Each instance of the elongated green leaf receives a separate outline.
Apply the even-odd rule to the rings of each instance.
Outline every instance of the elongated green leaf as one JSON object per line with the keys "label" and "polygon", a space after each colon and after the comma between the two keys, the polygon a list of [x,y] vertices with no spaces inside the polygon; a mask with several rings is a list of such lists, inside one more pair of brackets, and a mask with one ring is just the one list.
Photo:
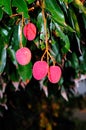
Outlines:
{"label": "elongated green leaf", "polygon": [[84,24],[85,30],[86,28],[86,15],[82,14],[82,16]]}
{"label": "elongated green leaf", "polygon": [[3,0],[0,0],[0,6],[4,5],[3,4]]}
{"label": "elongated green leaf", "polygon": [[62,25],[64,25],[65,21],[65,18],[63,12],[60,7],[57,3],[56,0],[51,1],[53,0],[46,0],[45,3],[45,9],[47,9],[51,14],[51,15],[53,18],[55,20]]}
{"label": "elongated green leaf", "polygon": [[83,49],[83,53],[82,54],[79,58],[80,69],[81,73],[82,73],[86,74],[86,48],[84,47]]}
{"label": "elongated green leaf", "polygon": [[3,9],[7,14],[11,15],[12,13],[11,4],[11,0],[6,0],[8,1],[4,0],[3,1]]}
{"label": "elongated green leaf", "polygon": [[3,16],[3,12],[1,8],[0,9],[0,20],[1,20]]}
{"label": "elongated green leaf", "polygon": [[17,62],[15,56],[15,52],[12,48],[11,45],[7,50],[10,58],[13,64],[16,65],[17,65]]}
{"label": "elongated green leaf", "polygon": [[71,23],[73,27],[76,32],[77,35],[80,39],[80,28],[78,22],[77,17],[74,11],[72,10],[74,9],[69,9],[69,13],[71,13],[69,15]]}
{"label": "elongated green leaf", "polygon": [[23,81],[30,80],[32,76],[32,66],[31,61],[29,64],[24,66],[18,65],[18,71],[20,76]]}
{"label": "elongated green leaf", "polygon": [[13,37],[11,43],[12,47],[15,51],[19,48],[19,44],[18,33],[18,26],[14,26],[13,30],[12,28],[13,32]]}
{"label": "elongated green leaf", "polygon": [[13,0],[12,2],[12,6],[17,8],[17,12],[22,14],[23,12],[24,17],[27,18],[29,17],[28,12],[28,8],[26,2],[23,0],[19,1],[21,0]]}
{"label": "elongated green leaf", "polygon": [[55,23],[57,30],[56,30],[58,34],[58,35],[63,41],[64,42],[63,49],[62,49],[64,53],[67,53],[70,49],[70,42],[68,36],[64,34],[64,33],[61,29],[59,25]]}
{"label": "elongated green leaf", "polygon": [[54,57],[57,62],[57,63],[61,63],[62,60],[61,57],[59,49],[61,49],[59,47],[59,43],[60,42],[56,41],[56,39],[52,39],[52,51],[54,52],[51,53]]}
{"label": "elongated green leaf", "polygon": [[69,3],[73,1],[74,0],[62,0],[65,2]]}
{"label": "elongated green leaf", "polygon": [[82,1],[78,0],[74,0],[73,2],[75,7],[76,7],[80,10],[86,15],[86,7],[83,5]]}
{"label": "elongated green leaf", "polygon": [[[22,30],[20,30],[20,25],[20,24],[16,26],[13,27],[15,28],[12,28],[13,33],[13,37],[11,43],[12,47],[15,51],[19,49],[20,45],[20,38],[24,47],[26,45],[26,41],[27,41],[23,34]],[[21,31],[22,35],[22,40],[20,36],[20,31]]]}
{"label": "elongated green leaf", "polygon": [[64,24],[64,28],[69,31],[71,32],[75,32],[75,30],[67,24]]}
{"label": "elongated green leaf", "polygon": [[44,31],[44,23],[42,13],[39,13],[38,17],[37,18],[37,22],[38,20],[37,25],[37,26],[40,32],[40,39],[44,41],[45,36]]}
{"label": "elongated green leaf", "polygon": [[28,4],[30,4],[34,2],[36,0],[27,0]]}
{"label": "elongated green leaf", "polygon": [[9,44],[9,35],[10,29],[9,31],[8,26],[3,27],[5,28],[0,27],[0,35],[4,40],[5,43]]}
{"label": "elongated green leaf", "polygon": [[77,55],[74,53],[72,53],[71,60],[71,64],[73,68],[77,69],[79,67],[79,63]]}
{"label": "elongated green leaf", "polygon": [[47,0],[45,1],[46,7],[45,7],[51,14],[51,16],[53,20],[59,24],[64,27],[68,30],[72,32],[74,32],[74,31],[70,26],[66,24],[65,19],[64,13],[63,12],[60,7],[56,2],[56,0],[51,1],[53,0]]}
{"label": "elongated green leaf", "polygon": [[73,0],[68,0],[68,3],[73,2]]}
{"label": "elongated green leaf", "polygon": [[7,55],[6,51],[6,47],[4,47],[1,51],[1,47],[0,50],[0,73],[2,73],[5,67],[6,63],[6,59]]}
{"label": "elongated green leaf", "polygon": [[22,25],[22,21],[20,21],[20,23],[18,25],[18,37],[19,43],[23,42],[22,43],[24,47],[26,45],[26,41],[27,41],[24,35]]}

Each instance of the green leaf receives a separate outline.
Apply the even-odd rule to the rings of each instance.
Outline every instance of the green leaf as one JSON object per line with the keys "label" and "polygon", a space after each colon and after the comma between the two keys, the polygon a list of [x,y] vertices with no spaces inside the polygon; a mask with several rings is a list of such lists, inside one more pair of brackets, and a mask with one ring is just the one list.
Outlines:
{"label": "green leaf", "polygon": [[52,44],[51,42],[52,48],[51,55],[54,57],[57,62],[57,63],[61,63],[61,59],[62,61],[60,52],[59,48],[60,50],[59,45],[59,43],[60,42],[56,41],[56,39],[52,38]]}
{"label": "green leaf", "polygon": [[0,20],[1,20],[3,16],[3,12],[1,8],[0,9]]}
{"label": "green leaf", "polygon": [[[20,23],[18,25],[18,40],[20,44],[22,41],[23,46],[26,46],[26,43],[27,39],[25,37],[23,32],[22,21],[20,21]],[[22,36],[22,37],[21,38],[21,36]]]}
{"label": "green leaf", "polygon": [[76,32],[76,34],[80,39],[80,28],[78,22],[77,17],[73,9],[69,9],[69,15],[71,23],[73,27]]}
{"label": "green leaf", "polygon": [[35,0],[27,0],[28,4],[32,4]]}
{"label": "green leaf", "polygon": [[67,24],[65,22],[64,27],[65,29],[71,32],[75,32],[75,30]]}
{"label": "green leaf", "polygon": [[68,4],[69,3],[73,2],[73,0],[68,0]]}
{"label": "green leaf", "polygon": [[46,0],[45,2],[46,6],[45,9],[47,9],[51,14],[52,19],[60,25],[64,27],[66,28],[64,29],[70,30],[68,31],[74,32],[74,31],[70,26],[66,24],[65,19],[65,17],[63,11],[60,7],[56,2],[56,0],[52,1],[53,0]]}
{"label": "green leaf", "polygon": [[39,13],[38,17],[37,18],[37,22],[38,20],[37,25],[38,29],[40,32],[40,39],[43,40],[43,43],[45,38],[44,29],[44,23],[42,13]]}
{"label": "green leaf", "polygon": [[40,31],[41,31],[42,25],[43,24],[44,24],[42,13],[39,13],[37,17],[37,26],[39,30]]}
{"label": "green leaf", "polygon": [[84,23],[85,30],[86,28],[86,15],[84,14],[82,14],[82,18]]}
{"label": "green leaf", "polygon": [[82,73],[86,74],[86,49],[83,45],[82,52],[82,54],[79,58],[79,60],[80,68],[79,68],[81,73]]}
{"label": "green leaf", "polygon": [[0,48],[0,73],[2,73],[6,65],[6,59],[7,55],[6,51],[6,47],[2,48]]}
{"label": "green leaf", "polygon": [[0,0],[0,8],[3,4],[3,0]]}
{"label": "green leaf", "polygon": [[74,0],[63,0],[65,2],[70,3]]}
{"label": "green leaf", "polygon": [[68,36],[64,34],[64,33],[61,29],[59,25],[56,23],[55,22],[56,28],[56,32],[60,38],[61,38],[63,42],[62,41],[63,47],[62,49],[63,53],[67,53],[70,49],[70,42]]}
{"label": "green leaf", "polygon": [[0,27],[0,36],[3,37],[1,38],[5,40],[3,41],[7,44],[9,44],[10,31],[11,30],[7,28],[10,28],[7,26],[2,27],[4,28]]}
{"label": "green leaf", "polygon": [[[18,73],[17,67],[14,65],[10,59],[7,59],[8,62],[7,62],[6,66],[5,71],[9,78],[9,80],[14,81],[20,82],[19,81],[19,79],[20,77]],[[9,58],[9,57],[8,56],[8,58]]]}
{"label": "green leaf", "polygon": [[29,79],[30,80],[32,76],[32,63],[30,62],[29,64],[24,66],[20,65],[18,65],[18,71],[20,76],[23,81],[25,81]]}
{"label": "green leaf", "polygon": [[17,62],[15,56],[15,52],[12,48],[11,45],[7,50],[10,58],[13,64],[16,65],[17,65]]}
{"label": "green leaf", "polygon": [[11,43],[12,47],[15,51],[19,48],[19,44],[18,33],[18,26],[14,26],[12,30],[13,32],[12,38],[13,37],[11,40],[12,40]]}
{"label": "green leaf", "polygon": [[80,0],[74,0],[73,2],[76,8],[77,8],[82,11],[82,14],[83,12],[86,16],[86,8]]}
{"label": "green leaf", "polygon": [[45,9],[46,9],[50,12],[53,19],[57,22],[62,25],[64,25],[65,21],[65,18],[63,12],[60,7],[57,3],[56,0],[51,1],[53,0],[46,0],[45,3]]}
{"label": "green leaf", "polygon": [[59,48],[58,43],[59,45],[58,41],[57,41],[52,38],[52,50],[54,51],[55,55],[58,55],[59,53]]}
{"label": "green leaf", "polygon": [[[23,31],[20,29],[20,24],[18,24],[17,26],[15,26],[12,28],[12,31],[13,31],[12,40],[11,42],[12,47],[15,51],[20,48],[20,43],[22,41],[23,46],[26,46],[26,42],[27,42],[26,38],[24,37]],[[22,33],[22,40],[20,36],[20,33]],[[20,32],[21,31],[21,32]],[[20,39],[21,39],[21,40]]]}
{"label": "green leaf", "polygon": [[17,12],[21,14],[23,13],[24,18],[28,18],[29,17],[28,12],[28,8],[26,2],[23,0],[19,1],[21,0],[13,0],[12,2],[12,6],[17,8]]}
{"label": "green leaf", "polygon": [[9,15],[13,14],[12,13],[11,4],[11,0],[6,0],[8,1],[4,0],[3,1],[3,10]]}
{"label": "green leaf", "polygon": [[79,63],[78,58],[76,54],[77,53],[72,53],[71,60],[71,64],[73,68],[77,69],[79,67]]}

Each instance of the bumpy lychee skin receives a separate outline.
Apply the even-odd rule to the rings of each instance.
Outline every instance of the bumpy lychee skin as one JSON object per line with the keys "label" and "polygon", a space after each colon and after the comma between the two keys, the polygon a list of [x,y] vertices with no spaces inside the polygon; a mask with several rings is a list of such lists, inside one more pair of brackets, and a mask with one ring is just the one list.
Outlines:
{"label": "bumpy lychee skin", "polygon": [[36,36],[36,26],[34,24],[30,22],[31,23],[26,24],[24,27],[23,32],[25,37],[30,41],[34,40]]}
{"label": "bumpy lychee skin", "polygon": [[38,61],[34,63],[32,71],[33,75],[33,77],[37,80],[41,80],[42,79],[47,75],[48,71],[48,65],[46,61]]}
{"label": "bumpy lychee skin", "polygon": [[48,78],[51,83],[56,83],[60,80],[62,72],[60,67],[58,66],[50,66],[48,73]]}
{"label": "bumpy lychee skin", "polygon": [[17,50],[15,55],[16,57],[17,62],[21,65],[26,65],[30,62],[31,58],[31,52],[27,47],[23,47]]}

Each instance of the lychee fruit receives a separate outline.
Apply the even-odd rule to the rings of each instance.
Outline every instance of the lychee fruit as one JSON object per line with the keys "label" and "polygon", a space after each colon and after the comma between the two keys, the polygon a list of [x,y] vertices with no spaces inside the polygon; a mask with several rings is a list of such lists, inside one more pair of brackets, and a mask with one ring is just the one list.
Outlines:
{"label": "lychee fruit", "polygon": [[32,23],[30,22],[24,26],[23,31],[25,37],[30,41],[34,40],[36,36],[36,26]]}
{"label": "lychee fruit", "polygon": [[31,52],[27,47],[23,47],[17,50],[15,55],[16,57],[17,62],[21,65],[26,65],[30,62],[31,58]]}
{"label": "lychee fruit", "polygon": [[41,80],[42,79],[47,75],[48,71],[48,65],[46,61],[36,61],[33,66],[32,73],[33,73],[33,77],[37,80]]}
{"label": "lychee fruit", "polygon": [[52,65],[54,66],[50,66],[49,69],[48,74],[48,78],[51,83],[56,83],[60,80],[62,72],[60,67],[58,66]]}

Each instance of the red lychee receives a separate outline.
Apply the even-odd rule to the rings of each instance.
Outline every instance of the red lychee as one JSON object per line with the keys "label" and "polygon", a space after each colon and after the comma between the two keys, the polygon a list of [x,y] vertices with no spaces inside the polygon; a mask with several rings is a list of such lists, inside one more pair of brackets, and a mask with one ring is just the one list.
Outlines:
{"label": "red lychee", "polygon": [[23,47],[21,48],[16,51],[16,56],[15,54],[17,62],[21,65],[26,65],[30,62],[31,58],[31,52],[27,47]]}
{"label": "red lychee", "polygon": [[48,71],[48,65],[46,61],[36,61],[33,66],[33,71],[32,69],[33,76],[35,79],[40,80],[42,79],[47,75]]}
{"label": "red lychee", "polygon": [[56,83],[60,80],[62,72],[60,67],[58,66],[50,66],[48,73],[48,78],[51,83]]}
{"label": "red lychee", "polygon": [[36,26],[32,23],[30,22],[24,26],[23,32],[25,37],[30,41],[34,40],[36,36]]}

